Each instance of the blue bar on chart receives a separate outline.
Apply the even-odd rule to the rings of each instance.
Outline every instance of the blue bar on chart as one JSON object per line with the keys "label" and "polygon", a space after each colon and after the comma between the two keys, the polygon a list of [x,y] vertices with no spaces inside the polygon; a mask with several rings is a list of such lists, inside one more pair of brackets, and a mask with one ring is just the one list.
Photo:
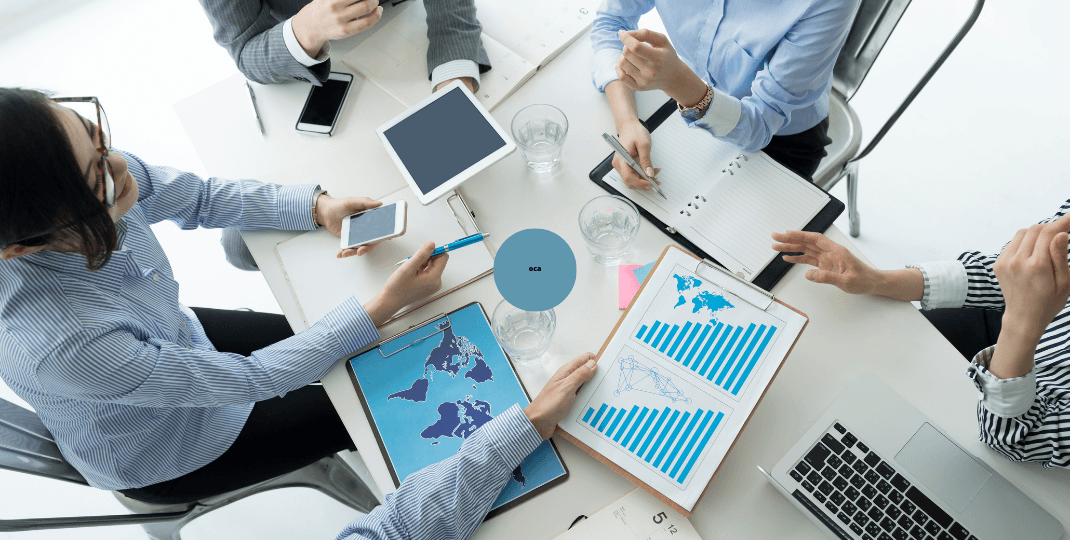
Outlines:
{"label": "blue bar on chart", "polygon": [[[617,408],[603,403],[598,409],[589,408],[582,418],[584,422],[637,458],[651,465],[665,475],[681,484],[685,482],[724,417],[724,413],[704,410],[684,411],[665,408],[659,411],[637,406]],[[610,417],[616,418],[609,425]]]}
{"label": "blue bar on chart", "polygon": [[752,323],[746,327],[729,325],[718,322],[714,324],[694,324],[688,321],[683,327],[655,320],[651,327],[643,325],[636,336],[655,352],[660,353],[733,395],[739,394],[777,330],[776,326],[759,325]]}

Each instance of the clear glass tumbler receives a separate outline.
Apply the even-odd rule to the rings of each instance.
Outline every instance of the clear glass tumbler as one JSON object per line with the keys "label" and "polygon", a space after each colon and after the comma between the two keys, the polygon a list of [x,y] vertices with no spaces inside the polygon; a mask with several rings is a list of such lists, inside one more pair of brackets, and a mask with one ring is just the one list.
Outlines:
{"label": "clear glass tumbler", "polygon": [[516,143],[523,153],[527,166],[535,172],[549,172],[559,164],[562,150],[568,129],[568,122],[564,113],[552,105],[536,104],[521,109],[514,117],[511,124],[511,131]]}
{"label": "clear glass tumbler", "polygon": [[579,214],[578,222],[592,258],[597,262],[606,266],[617,265],[624,259],[630,246],[638,234],[640,222],[640,216],[635,206],[628,200],[620,196],[603,195],[594,198],[585,205]]}
{"label": "clear glass tumbler", "polygon": [[514,363],[518,365],[526,365],[538,362],[549,347],[556,327],[556,316],[553,309],[535,312],[521,310],[503,299],[494,310],[491,319],[491,324],[495,337]]}

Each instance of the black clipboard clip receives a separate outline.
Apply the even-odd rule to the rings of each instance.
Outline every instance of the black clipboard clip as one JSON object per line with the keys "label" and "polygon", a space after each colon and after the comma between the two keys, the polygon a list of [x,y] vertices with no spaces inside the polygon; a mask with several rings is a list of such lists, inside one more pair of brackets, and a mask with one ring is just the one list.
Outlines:
{"label": "black clipboard clip", "polygon": [[[387,358],[427,339],[442,333],[447,329],[452,327],[448,314],[440,313],[386,340],[379,344],[376,348],[383,357]],[[416,334],[405,340],[399,339],[405,336],[414,333]],[[432,328],[429,328],[422,332],[415,332],[424,328],[432,324]]]}

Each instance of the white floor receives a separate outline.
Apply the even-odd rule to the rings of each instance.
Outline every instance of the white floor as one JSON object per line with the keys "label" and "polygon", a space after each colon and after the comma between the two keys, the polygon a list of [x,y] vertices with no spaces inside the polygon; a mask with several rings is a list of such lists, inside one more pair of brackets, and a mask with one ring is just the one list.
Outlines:
{"label": "white floor", "polygon": [[[1064,35],[1070,4],[1049,0],[1022,3],[990,0],[976,27],[880,145],[861,165],[862,236],[855,242],[881,267],[954,257],[966,249],[996,252],[1016,229],[1051,215],[1070,195],[1063,147],[1069,140],[1063,129],[1070,115],[1063,105],[1069,83]],[[197,2],[190,0],[39,0],[31,10],[0,20],[0,85],[47,89],[59,95],[99,95],[107,109],[117,146],[152,162],[208,175],[173,112],[173,103],[237,71],[230,59],[212,40],[211,29]],[[947,1],[915,1],[853,103],[870,137],[933,59],[970,7],[968,0]],[[186,539],[242,539],[332,538],[356,513],[311,490],[293,489],[260,495],[196,520],[185,531]],[[154,227],[182,284],[181,300],[188,305],[279,312],[278,306],[259,274],[237,271],[224,262],[216,231],[180,231],[169,223]],[[0,470],[0,519],[124,513],[123,509],[105,492]],[[107,528],[23,533],[18,538],[144,539],[138,527]],[[2,383],[0,398],[20,402]],[[845,185],[835,187],[833,194],[845,201]],[[846,231],[846,213],[836,224]]]}

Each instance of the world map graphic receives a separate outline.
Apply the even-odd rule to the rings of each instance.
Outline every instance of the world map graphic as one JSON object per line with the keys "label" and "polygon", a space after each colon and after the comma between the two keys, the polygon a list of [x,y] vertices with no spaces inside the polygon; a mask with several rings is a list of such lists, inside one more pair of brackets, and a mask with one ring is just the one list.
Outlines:
{"label": "world map graphic", "polygon": [[[464,336],[455,334],[451,326],[443,326],[441,342],[429,353],[424,363],[423,376],[413,382],[410,388],[390,394],[385,401],[400,399],[418,403],[426,401],[428,392],[436,373],[443,373],[454,379],[464,371],[463,378],[472,379],[472,386],[475,390],[478,384],[493,381],[494,373],[486,362],[480,349]],[[420,436],[434,445],[439,444],[439,438],[453,438],[466,439],[493,417],[490,403],[468,395],[463,399],[443,402],[437,405],[438,420],[421,431]],[[523,486],[527,484],[521,465],[512,472],[512,479]]]}
{"label": "world map graphic", "polygon": [[677,283],[676,287],[679,297],[674,309],[689,303],[692,305],[692,314],[705,310],[711,317],[711,323],[716,321],[715,316],[718,312],[735,307],[723,296],[709,291],[700,291],[696,293],[692,292],[702,286],[702,280],[689,276],[682,276],[674,274]]}

